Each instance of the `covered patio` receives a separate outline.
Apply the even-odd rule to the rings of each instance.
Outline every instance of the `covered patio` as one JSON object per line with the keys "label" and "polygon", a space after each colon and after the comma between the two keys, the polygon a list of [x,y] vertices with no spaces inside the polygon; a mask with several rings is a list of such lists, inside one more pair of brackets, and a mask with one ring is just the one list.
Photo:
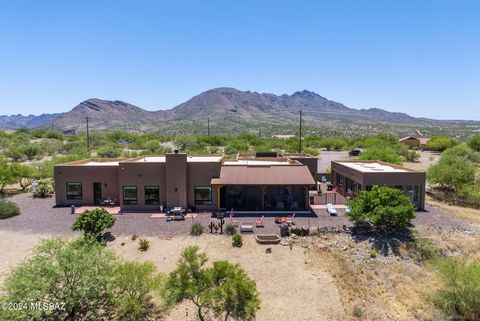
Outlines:
{"label": "covered patio", "polygon": [[215,188],[217,195],[219,201],[217,205],[219,210],[226,209],[233,209],[237,212],[305,212],[310,211],[308,192],[310,188],[315,187],[315,182],[307,167],[294,165],[286,166],[277,165],[267,166],[260,166],[223,166],[220,173],[220,177],[211,179],[211,185]]}

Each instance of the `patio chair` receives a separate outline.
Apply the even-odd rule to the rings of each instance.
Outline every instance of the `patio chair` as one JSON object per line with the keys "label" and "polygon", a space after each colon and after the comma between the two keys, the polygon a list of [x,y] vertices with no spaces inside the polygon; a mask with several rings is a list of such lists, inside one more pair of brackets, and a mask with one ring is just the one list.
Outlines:
{"label": "patio chair", "polygon": [[264,216],[263,214],[260,220],[256,220],[255,222],[255,226],[258,227],[262,227],[263,229],[264,225],[263,223],[264,217]]}
{"label": "patio chair", "polygon": [[230,222],[231,224],[236,225],[238,226],[240,222],[239,221],[234,219],[234,216],[233,207],[230,212]]}
{"label": "patio chair", "polygon": [[286,221],[287,224],[295,224],[294,222],[295,214],[295,212],[293,215],[288,217]]}

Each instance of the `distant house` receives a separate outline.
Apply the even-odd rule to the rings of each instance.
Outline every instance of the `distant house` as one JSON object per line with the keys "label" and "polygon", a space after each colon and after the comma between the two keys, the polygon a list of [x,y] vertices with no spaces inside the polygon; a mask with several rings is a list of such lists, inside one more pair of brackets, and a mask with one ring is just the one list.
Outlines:
{"label": "distant house", "polygon": [[400,143],[404,144],[410,149],[422,149],[426,148],[426,146],[430,138],[417,138],[413,136],[405,136],[407,137],[400,138],[399,141]]}

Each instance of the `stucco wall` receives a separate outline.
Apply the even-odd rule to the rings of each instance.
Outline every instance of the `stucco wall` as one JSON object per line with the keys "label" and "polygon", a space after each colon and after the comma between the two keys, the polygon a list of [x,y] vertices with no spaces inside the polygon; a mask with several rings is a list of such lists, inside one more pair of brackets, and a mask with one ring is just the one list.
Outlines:
{"label": "stucco wall", "polygon": [[[78,166],[58,165],[54,167],[55,192],[56,204],[61,206],[78,205],[89,205],[94,204],[93,182],[97,182],[101,183],[102,193],[102,198],[109,198],[120,200],[118,186],[118,167],[114,166]],[[67,199],[66,190],[66,182],[82,182],[83,199],[79,200],[73,200]]]}

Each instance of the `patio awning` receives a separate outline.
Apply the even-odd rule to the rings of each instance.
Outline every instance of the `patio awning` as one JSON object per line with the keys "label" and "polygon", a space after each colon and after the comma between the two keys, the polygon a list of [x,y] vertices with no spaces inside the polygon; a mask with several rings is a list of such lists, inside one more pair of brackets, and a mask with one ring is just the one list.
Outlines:
{"label": "patio awning", "polygon": [[222,166],[219,178],[214,178],[210,181],[212,185],[315,185],[315,182],[307,166],[300,165],[282,166]]}

